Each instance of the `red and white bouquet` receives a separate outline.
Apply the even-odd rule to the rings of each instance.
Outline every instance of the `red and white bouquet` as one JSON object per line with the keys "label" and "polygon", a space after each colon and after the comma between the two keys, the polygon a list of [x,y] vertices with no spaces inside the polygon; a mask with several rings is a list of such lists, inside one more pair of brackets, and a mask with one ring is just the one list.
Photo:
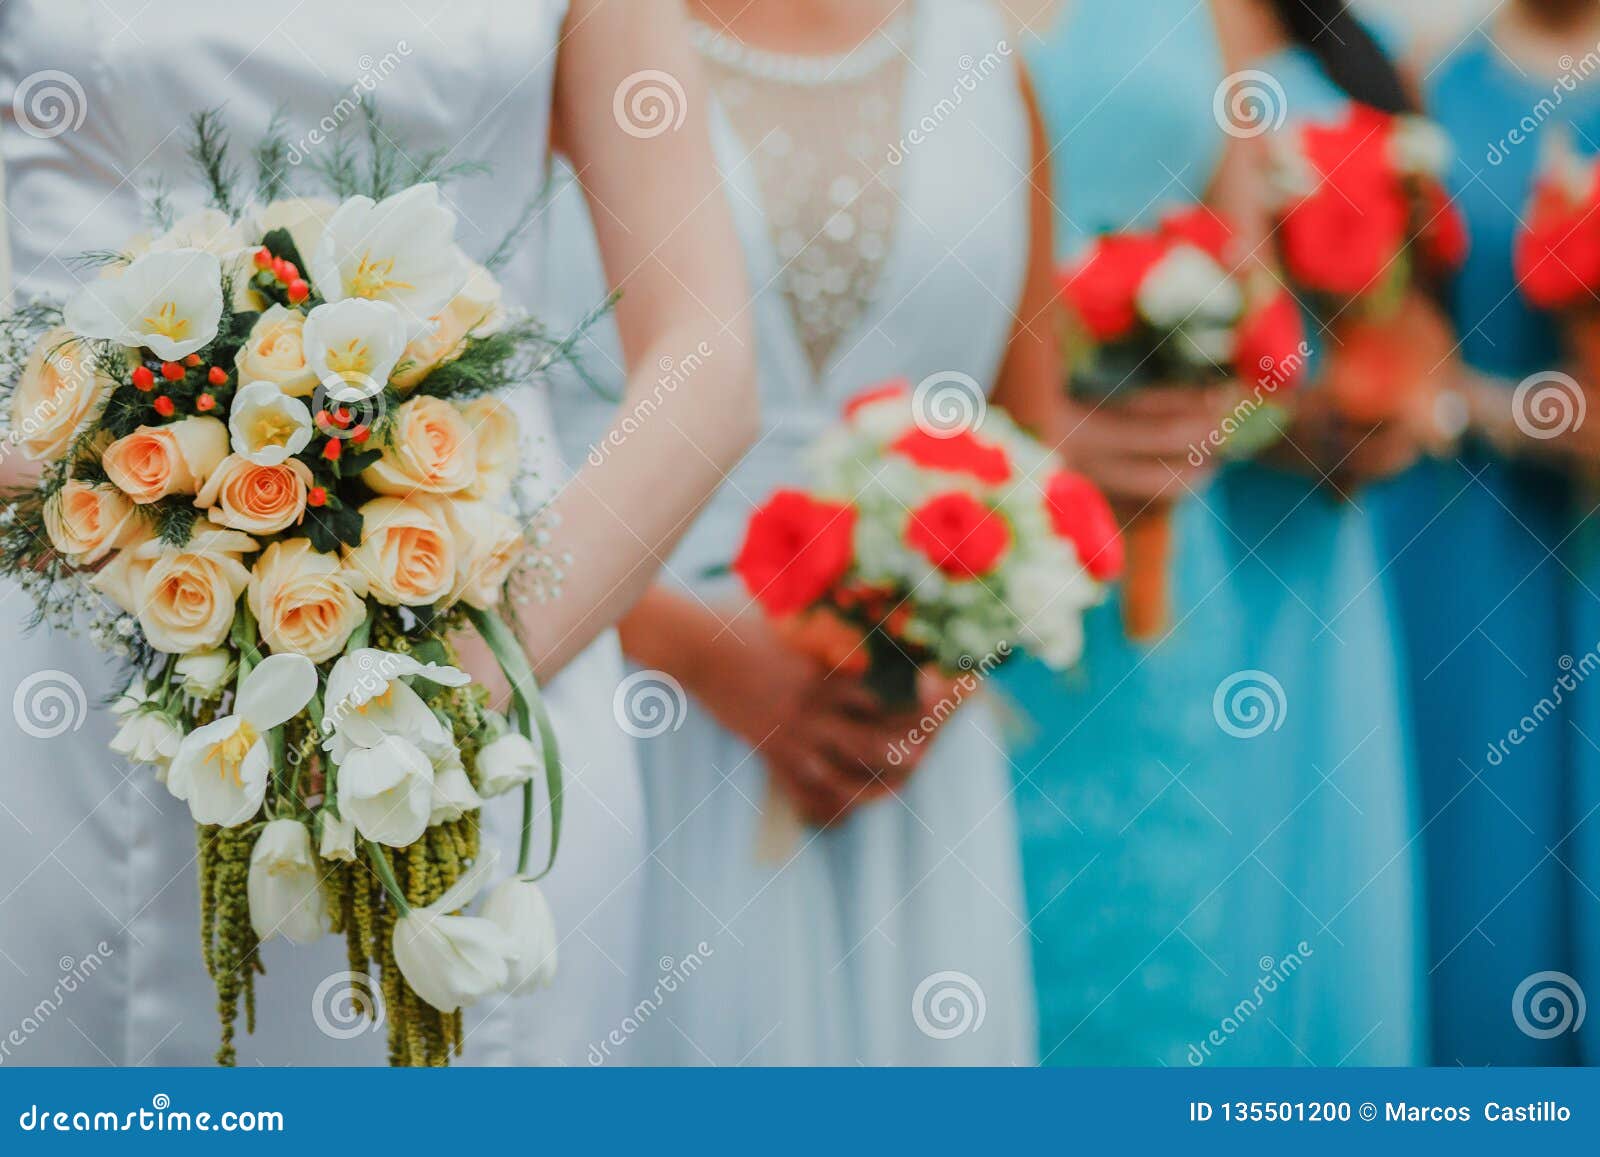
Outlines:
{"label": "red and white bouquet", "polygon": [[[560,767],[524,654],[503,614],[516,575],[547,591],[559,574],[532,544],[540,521],[512,506],[520,466],[516,421],[494,392],[527,382],[552,354],[539,326],[503,308],[496,279],[455,244],[455,218],[431,183],[333,199],[278,197],[245,208],[219,176],[208,208],[96,258],[101,273],[65,304],[34,303],[0,323],[0,377],[9,396],[10,442],[44,470],[37,488],[6,496],[0,565],[34,597],[41,621],[81,630],[129,666],[112,750],[152,769],[198,824],[203,956],[219,993],[223,1063],[230,1063],[239,1005],[253,1024],[259,943],[276,935],[299,943],[342,932],[361,987],[356,1003],[386,1009],[392,1062],[441,1065],[462,1044],[461,1008],[494,992],[522,992],[549,982],[557,943],[548,908],[529,872],[527,837],[516,873],[500,881],[475,916],[458,914],[490,876],[496,856],[479,845],[478,811],[487,797],[517,789],[531,828],[535,777],[545,777],[559,831]],[[487,694],[455,666],[449,633],[472,629],[485,637],[515,688],[515,727],[487,708]],[[216,160],[224,148],[213,121],[200,120],[198,150]]]}
{"label": "red and white bouquet", "polygon": [[[1123,231],[1099,236],[1057,278],[1064,319],[1064,347],[1073,391],[1110,400],[1138,388],[1202,387],[1233,379],[1249,390],[1229,419],[1224,449],[1231,457],[1248,456],[1275,438],[1282,428],[1275,396],[1294,387],[1308,355],[1300,308],[1264,269],[1249,275],[1240,272],[1235,235],[1227,223],[1203,205],[1166,215],[1154,229]],[[1128,525],[1128,569],[1122,599],[1125,626],[1131,638],[1148,640],[1165,630],[1169,620],[1168,575],[1171,540],[1171,505],[1158,503],[1136,513]]]}
{"label": "red and white bouquet", "polygon": [[[915,705],[919,671],[930,666],[947,673],[988,672],[1019,646],[1058,670],[1072,666],[1082,652],[1082,615],[1122,567],[1122,545],[1109,505],[1089,481],[1054,465],[1050,453],[994,409],[952,429],[923,416],[904,381],[865,390],[847,405],[841,422],[812,446],[809,488],[780,490],[753,514],[732,568],[769,617],[800,627],[807,637],[833,640],[832,663],[861,674],[890,707]],[[821,618],[832,630],[813,629]]]}
{"label": "red and white bouquet", "polygon": [[1445,322],[1423,292],[1460,268],[1470,243],[1463,218],[1444,187],[1453,150],[1442,129],[1421,116],[1389,114],[1353,101],[1338,118],[1300,122],[1271,137],[1270,176],[1283,267],[1290,283],[1331,334],[1321,379],[1339,410],[1353,422],[1374,423],[1432,411],[1436,369],[1454,345]]}

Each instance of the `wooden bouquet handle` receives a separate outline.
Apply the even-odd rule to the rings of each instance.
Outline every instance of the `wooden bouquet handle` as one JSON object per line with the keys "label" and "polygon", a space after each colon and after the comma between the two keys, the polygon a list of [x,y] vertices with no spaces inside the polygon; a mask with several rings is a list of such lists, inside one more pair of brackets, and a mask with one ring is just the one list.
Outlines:
{"label": "wooden bouquet handle", "polygon": [[1123,583],[1122,602],[1124,629],[1130,639],[1140,642],[1150,642],[1161,636],[1171,625],[1170,573],[1172,550],[1172,504],[1160,503],[1148,507],[1134,515],[1125,527],[1126,565]]}

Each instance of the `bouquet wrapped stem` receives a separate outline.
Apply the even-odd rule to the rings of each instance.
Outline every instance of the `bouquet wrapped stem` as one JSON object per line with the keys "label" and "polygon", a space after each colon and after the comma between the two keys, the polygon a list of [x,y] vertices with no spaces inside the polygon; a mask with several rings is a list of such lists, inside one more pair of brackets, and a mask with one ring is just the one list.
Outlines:
{"label": "bouquet wrapped stem", "polygon": [[1169,501],[1152,504],[1133,515],[1123,528],[1126,558],[1122,595],[1122,608],[1124,628],[1129,638],[1139,642],[1151,642],[1170,629],[1172,618],[1170,587],[1173,550],[1172,535],[1173,506]]}

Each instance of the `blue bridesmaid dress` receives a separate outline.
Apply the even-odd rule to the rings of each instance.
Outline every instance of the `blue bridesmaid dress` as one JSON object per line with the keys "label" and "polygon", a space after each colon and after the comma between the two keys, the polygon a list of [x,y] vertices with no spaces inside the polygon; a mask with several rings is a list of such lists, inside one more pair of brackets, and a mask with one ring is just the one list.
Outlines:
{"label": "blue bridesmaid dress", "polygon": [[[1402,606],[1424,809],[1430,934],[1429,955],[1434,1064],[1539,1065],[1578,1061],[1580,1039],[1596,1030],[1550,1032],[1561,1020],[1541,1021],[1532,1007],[1539,992],[1588,979],[1589,996],[1600,994],[1593,936],[1600,910],[1600,816],[1585,816],[1596,802],[1599,682],[1573,696],[1559,688],[1569,662],[1593,651],[1600,633],[1595,597],[1600,565],[1581,562],[1583,542],[1572,539],[1568,486],[1559,476],[1535,465],[1507,461],[1471,444],[1452,460],[1424,462],[1384,489],[1381,502],[1391,577]],[[1430,112],[1452,135],[1457,149],[1452,192],[1471,229],[1472,251],[1452,291],[1452,309],[1468,365],[1513,381],[1562,364],[1561,339],[1549,318],[1527,307],[1516,287],[1510,251],[1540,155],[1541,135],[1562,131],[1552,122],[1519,145],[1506,138],[1552,91],[1551,82],[1512,73],[1486,35],[1479,33],[1430,74],[1425,94]],[[1591,86],[1566,95],[1552,117],[1570,123],[1574,144],[1600,141],[1600,96]],[[1587,770],[1588,803],[1575,796],[1574,760]],[[1590,932],[1587,963],[1579,960],[1579,923]],[[1576,556],[1571,575],[1563,551]]]}
{"label": "blue bridesmaid dress", "polygon": [[[1416,1056],[1417,1010],[1410,810],[1391,630],[1367,517],[1354,507],[1336,507],[1302,480],[1239,464],[1175,507],[1172,632],[1149,646],[1128,643],[1115,604],[1090,615],[1083,668],[1065,678],[1021,662],[1004,677],[1029,724],[1013,751],[1040,1009],[1041,1057],[1055,1064],[1262,1064],[1407,1063]],[[1147,222],[1164,209],[1203,197],[1227,143],[1211,112],[1224,70],[1207,6],[1157,0],[1138,7],[1075,4],[1029,60],[1053,151],[1063,252],[1094,232]]]}

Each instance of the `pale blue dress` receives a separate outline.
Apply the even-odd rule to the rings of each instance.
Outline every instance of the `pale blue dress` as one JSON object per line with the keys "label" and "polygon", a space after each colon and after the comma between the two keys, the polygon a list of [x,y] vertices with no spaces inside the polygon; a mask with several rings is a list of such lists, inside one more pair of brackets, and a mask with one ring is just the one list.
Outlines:
{"label": "pale blue dress", "polygon": [[[1417,1059],[1421,1026],[1411,791],[1390,612],[1376,562],[1370,520],[1359,504],[1336,505],[1300,478],[1240,464],[1176,507],[1173,631],[1151,646],[1129,644],[1114,604],[1092,615],[1083,670],[1064,679],[1027,664],[1006,676],[1032,731],[1014,750],[1044,1058],[1051,1064],[1403,1064]],[[1163,208],[1204,196],[1226,143],[1211,110],[1224,70],[1206,7],[1161,0],[1132,15],[1122,6],[1078,5],[1032,54],[1031,66],[1054,151],[1062,249],[1069,250],[1088,233],[1152,219]],[[1292,101],[1315,99],[1320,78],[1290,57],[1282,70]]]}

